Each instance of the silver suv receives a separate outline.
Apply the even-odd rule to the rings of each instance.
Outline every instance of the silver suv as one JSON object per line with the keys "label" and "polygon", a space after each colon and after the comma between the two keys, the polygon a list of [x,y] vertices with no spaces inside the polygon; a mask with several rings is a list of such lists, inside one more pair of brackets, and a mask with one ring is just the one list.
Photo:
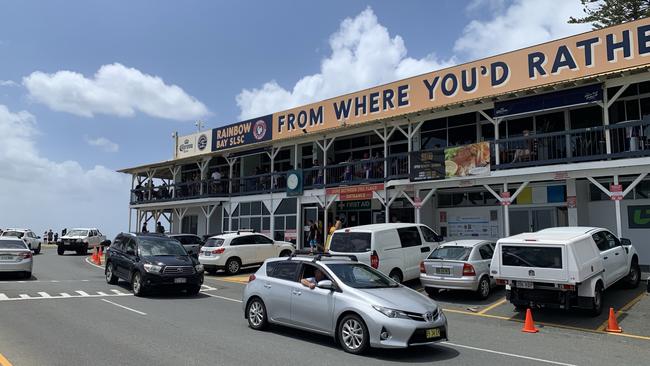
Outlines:
{"label": "silver suv", "polygon": [[384,348],[401,348],[447,340],[447,320],[440,307],[428,297],[398,283],[367,265],[357,262],[355,256],[318,255],[314,256],[291,256],[287,258],[275,258],[267,260],[255,274],[251,275],[243,296],[243,310],[250,327],[259,330],[264,329],[270,322],[335,337],[346,352],[360,354],[369,347]]}

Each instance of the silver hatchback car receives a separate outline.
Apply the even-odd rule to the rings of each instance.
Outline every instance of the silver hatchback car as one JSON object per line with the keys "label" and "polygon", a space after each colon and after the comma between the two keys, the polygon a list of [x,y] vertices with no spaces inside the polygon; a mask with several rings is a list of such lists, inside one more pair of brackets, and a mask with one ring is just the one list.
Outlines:
{"label": "silver hatchback car", "polygon": [[354,256],[317,255],[313,256],[291,256],[287,258],[275,258],[267,260],[255,274],[251,275],[243,296],[243,310],[250,327],[259,330],[265,328],[270,322],[334,337],[346,352],[360,354],[369,347],[384,348],[401,348],[447,340],[447,320],[441,309],[434,301],[422,294],[398,283],[371,267],[357,261]]}
{"label": "silver hatchback car", "polygon": [[479,299],[486,299],[495,285],[495,281],[490,278],[489,271],[490,262],[494,252],[495,242],[483,240],[459,240],[442,244],[430,254],[428,258],[420,264],[420,282],[430,296],[436,295],[439,289],[460,290],[474,291]]}
{"label": "silver hatchback car", "polygon": [[16,237],[8,236],[0,237],[0,272],[19,272],[23,274],[25,278],[31,278],[33,266],[33,257],[32,252],[24,241]]}

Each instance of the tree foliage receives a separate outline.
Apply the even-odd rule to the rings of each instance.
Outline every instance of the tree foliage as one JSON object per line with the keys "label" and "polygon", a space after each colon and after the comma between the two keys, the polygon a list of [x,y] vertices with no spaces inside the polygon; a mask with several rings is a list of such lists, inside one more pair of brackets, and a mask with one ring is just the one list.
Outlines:
{"label": "tree foliage", "polygon": [[591,23],[595,30],[605,27],[622,23],[650,16],[650,0],[580,0],[583,6],[585,16],[581,18],[570,17],[569,23],[573,24],[580,23]]}

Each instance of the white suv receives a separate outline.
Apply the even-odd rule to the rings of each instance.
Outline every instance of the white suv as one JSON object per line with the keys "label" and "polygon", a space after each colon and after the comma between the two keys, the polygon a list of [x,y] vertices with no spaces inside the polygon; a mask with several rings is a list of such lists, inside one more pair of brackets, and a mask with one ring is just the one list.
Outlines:
{"label": "white suv", "polygon": [[106,236],[101,233],[97,228],[74,228],[67,231],[66,235],[62,236],[57,244],[57,255],[63,255],[66,250],[73,250],[80,255],[85,255],[89,249],[93,249],[102,246],[106,241]]}
{"label": "white suv", "polygon": [[2,236],[8,236],[17,237],[23,240],[24,243],[27,244],[28,248],[32,250],[35,254],[39,254],[41,250],[41,240],[40,236],[35,235],[33,231],[28,229],[15,229],[6,229],[3,233],[2,231]]}
{"label": "white suv", "polygon": [[210,237],[206,242],[199,253],[199,260],[208,273],[214,273],[218,270],[225,270],[227,274],[233,275],[238,273],[242,267],[256,265],[260,265],[268,258],[288,256],[294,252],[295,248],[292,243],[281,241],[275,241],[265,235],[252,232],[243,232],[239,232],[227,233]]}

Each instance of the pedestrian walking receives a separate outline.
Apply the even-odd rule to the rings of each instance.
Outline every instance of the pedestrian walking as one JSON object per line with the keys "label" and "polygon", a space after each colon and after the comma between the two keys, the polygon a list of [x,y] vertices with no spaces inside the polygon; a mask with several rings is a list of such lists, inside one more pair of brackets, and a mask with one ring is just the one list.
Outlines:
{"label": "pedestrian walking", "polygon": [[52,229],[49,229],[48,233],[47,231],[47,241],[49,245],[53,240],[53,233]]}
{"label": "pedestrian walking", "polygon": [[309,228],[309,232],[307,240],[309,244],[311,252],[313,253],[316,249],[317,245],[316,237],[317,233],[317,227],[313,220],[309,220],[308,222]]}

